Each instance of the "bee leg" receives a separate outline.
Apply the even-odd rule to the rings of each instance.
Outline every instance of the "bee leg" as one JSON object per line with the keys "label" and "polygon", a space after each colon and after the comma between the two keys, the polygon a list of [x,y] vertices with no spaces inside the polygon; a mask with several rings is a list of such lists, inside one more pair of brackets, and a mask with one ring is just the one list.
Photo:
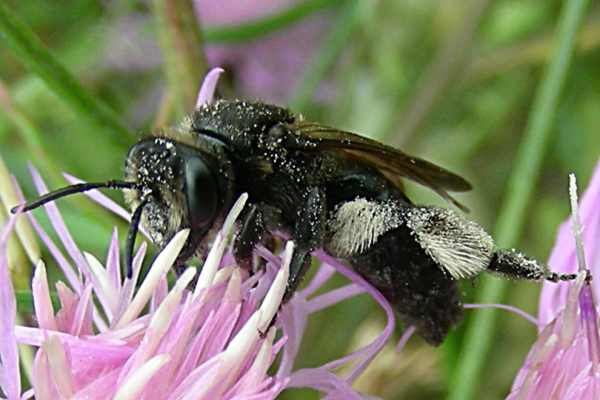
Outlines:
{"label": "bee leg", "polygon": [[[282,301],[279,307],[279,309],[291,299],[307,270],[310,265],[311,259],[311,250],[304,247],[295,247],[290,264],[290,272],[287,285],[284,294]],[[278,312],[272,319],[265,330],[258,333],[264,338],[268,332],[276,323],[278,315]]]}
{"label": "bee leg", "polygon": [[514,279],[537,280],[535,281],[546,280],[554,282],[574,280],[578,274],[560,274],[550,271],[548,267],[529,257],[513,249],[509,250],[500,249],[495,251],[493,255],[487,270],[491,272],[496,273],[508,278]]}
{"label": "bee leg", "polygon": [[[322,246],[325,233],[327,211],[326,206],[325,195],[322,189],[315,187],[306,192],[303,203],[299,209],[297,221],[293,229],[293,236],[295,244],[294,251],[290,262],[288,282],[283,296],[282,305],[286,303],[290,300],[305,274],[311,262],[311,252],[315,249]],[[270,322],[266,330],[259,333],[264,336],[275,323],[277,318],[277,314]]]}
{"label": "bee leg", "polygon": [[311,252],[315,249],[322,246],[325,233],[327,211],[326,206],[325,195],[322,189],[316,187],[311,189],[306,193],[304,204],[299,208],[297,222],[294,228],[294,233],[295,247],[290,264],[290,271],[287,285],[283,301],[285,304],[290,299],[300,283],[310,265],[311,259]]}
{"label": "bee leg", "polygon": [[263,213],[260,207],[254,204],[250,204],[245,207],[243,211],[240,228],[233,245],[233,254],[238,265],[251,273],[253,272],[253,251],[255,247],[263,238],[265,231],[265,227]]}

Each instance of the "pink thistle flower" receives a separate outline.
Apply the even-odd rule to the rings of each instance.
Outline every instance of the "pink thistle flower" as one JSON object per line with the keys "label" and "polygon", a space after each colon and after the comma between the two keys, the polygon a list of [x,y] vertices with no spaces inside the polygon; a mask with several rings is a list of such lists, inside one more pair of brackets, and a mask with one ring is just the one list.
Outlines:
{"label": "pink thistle flower", "polygon": [[[359,275],[322,252],[315,253],[324,263],[313,279],[281,309],[276,325],[268,329],[271,321],[279,310],[286,284],[293,243],[288,242],[282,255],[275,255],[265,248],[258,248],[257,253],[268,262],[263,271],[249,276],[235,265],[228,246],[235,221],[247,198],[244,194],[232,208],[212,246],[197,279],[195,269],[189,267],[171,286],[166,277],[189,235],[189,230],[180,231],[160,253],[149,268],[146,276],[139,280],[146,249],[145,243],[140,246],[134,258],[132,279],[123,279],[121,275],[119,239],[115,228],[104,262],[80,249],[68,229],[56,205],[48,202],[44,207],[62,248],[50,238],[32,214],[27,214],[30,223],[62,272],[66,281],[56,283],[55,292],[59,302],[58,312],[54,309],[45,263],[40,260],[36,264],[32,287],[36,326],[17,325],[15,295],[8,272],[7,239],[13,231],[17,216],[12,216],[0,233],[0,388],[9,400],[24,398],[51,399],[61,398],[86,399],[273,399],[286,387],[312,387],[334,399],[361,399],[351,385],[381,349],[391,334],[395,324],[392,308],[379,292],[367,284]],[[308,316],[350,297],[367,292],[384,308],[388,318],[386,328],[372,343],[340,359],[315,368],[293,370]],[[18,343],[37,348],[31,379],[32,388],[21,394]],[[338,270],[353,282],[345,286],[314,297],[315,292]],[[129,221],[130,214],[97,190],[85,194],[114,213]],[[198,99],[198,105],[211,101],[220,70],[213,70],[207,76]],[[48,191],[37,170],[31,168],[33,180],[40,195]],[[352,365],[347,376],[336,376],[334,370]],[[71,183],[78,182],[75,177],[64,175]],[[281,353],[281,360],[273,367],[276,356]],[[278,337],[275,331],[280,328],[283,334]]]}
{"label": "pink thistle flower", "polygon": [[[206,52],[210,65],[228,65],[236,78],[237,91],[247,97],[256,97],[277,103],[286,102],[302,77],[306,67],[318,48],[318,44],[326,34],[330,26],[327,16],[322,13],[317,13],[295,24],[261,38],[239,44],[217,44],[206,46]],[[298,4],[299,0],[287,0],[276,2],[265,0],[242,2],[234,0],[223,0],[216,2],[209,0],[195,0],[195,5],[203,26],[208,27],[234,26],[238,24],[259,20]],[[319,96],[324,97],[331,89],[326,83],[320,90]]]}
{"label": "pink thistle flower", "polygon": [[[581,214],[578,209],[575,179],[571,175],[570,188],[572,211],[572,219],[561,226],[549,263],[555,270],[564,273],[572,273],[578,270],[580,274],[576,282],[556,284],[545,284],[541,294],[538,325],[540,333],[515,380],[511,392],[506,399],[541,399],[554,398],[566,400],[595,399],[600,398],[600,328],[598,321],[596,297],[600,294],[598,278],[591,282],[586,279],[588,266],[592,274],[596,279],[600,271],[600,182],[600,164],[599,164],[581,203]],[[585,230],[581,231],[580,216]]]}
{"label": "pink thistle flower", "polygon": [[[310,61],[318,51],[320,43],[332,27],[332,12],[323,11],[314,13],[293,24],[266,35],[239,43],[206,43],[205,50],[210,66],[226,65],[235,83],[236,92],[245,97],[262,99],[276,103],[287,103],[300,82]],[[128,72],[160,67],[162,62],[161,52],[154,38],[147,35],[148,25],[152,20],[148,16],[137,13],[132,13],[117,20],[107,33],[108,39],[103,51],[104,63],[110,68]],[[266,0],[243,1],[229,0],[193,0],[202,28],[220,28],[255,22],[281,12],[300,3],[299,0],[270,1]],[[326,80],[318,90],[317,94],[322,101],[331,97],[332,83]]]}

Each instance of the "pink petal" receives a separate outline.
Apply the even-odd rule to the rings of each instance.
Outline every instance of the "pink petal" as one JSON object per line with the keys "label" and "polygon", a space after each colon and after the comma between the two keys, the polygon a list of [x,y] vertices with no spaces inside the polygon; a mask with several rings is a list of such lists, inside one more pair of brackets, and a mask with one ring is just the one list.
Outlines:
{"label": "pink petal", "polygon": [[35,313],[39,327],[44,329],[53,330],[57,330],[57,326],[54,317],[54,313],[49,291],[45,267],[44,262],[40,260],[36,267],[32,284],[32,291]]}
{"label": "pink petal", "polygon": [[276,375],[279,378],[289,376],[293,368],[294,361],[300,348],[303,333],[306,326],[308,315],[306,300],[298,296],[294,296],[282,310],[279,315],[284,335],[288,338],[287,344],[283,349],[282,359]]}
{"label": "pink petal", "polygon": [[16,223],[16,216],[13,215],[2,229],[0,236],[0,347],[0,357],[2,361],[2,388],[4,392],[9,400],[18,400],[21,395],[19,361],[16,336],[14,330],[16,318],[16,303],[14,290],[10,275],[8,268],[7,249],[7,241]]}
{"label": "pink petal", "polygon": [[322,368],[314,368],[312,369],[302,369],[295,372],[291,375],[286,387],[291,388],[297,388],[310,387],[333,396],[334,399],[357,400],[362,400],[362,398],[353,390],[349,384],[334,374]]}
{"label": "pink petal", "polygon": [[117,368],[105,373],[101,373],[92,381],[78,391],[72,399],[75,400],[104,400],[108,398],[111,398],[115,391],[117,379],[120,369]]}
{"label": "pink petal", "polygon": [[187,386],[186,381],[196,367],[203,364],[199,362],[206,344],[210,337],[208,333],[214,326],[214,310],[205,321],[200,330],[190,342],[189,349],[179,369],[179,371],[175,379],[175,386],[182,388]]}
{"label": "pink petal", "polygon": [[59,399],[60,397],[57,389],[51,376],[50,369],[47,357],[46,352],[39,348],[34,361],[33,372],[33,380],[32,385],[35,392],[36,399],[43,400]]}
{"label": "pink petal", "polygon": [[323,294],[308,301],[308,312],[313,313],[338,303],[344,300],[365,292],[364,288],[354,283],[346,286],[335,289]]}
{"label": "pink petal", "polygon": [[197,99],[196,106],[196,110],[206,104],[209,104],[213,102],[215,90],[218,83],[219,77],[224,71],[222,68],[212,68],[208,73],[204,79],[199,92]]}
{"label": "pink petal", "polygon": [[121,288],[121,273],[120,266],[119,241],[117,228],[113,228],[113,232],[106,260],[106,268],[110,277],[112,285],[118,290]]}
{"label": "pink petal", "polygon": [[69,332],[74,336],[89,335],[93,334],[92,326],[93,316],[92,297],[91,299],[92,291],[92,286],[88,285],[84,290],[78,302]]}
{"label": "pink petal", "polygon": [[[58,248],[36,220],[32,213],[26,213],[27,216],[32,226],[40,238],[44,243],[59,266],[71,286],[77,293],[81,293],[82,285],[72,267]],[[22,193],[17,184],[17,189],[20,201],[24,202],[25,201]]]}
{"label": "pink petal", "polygon": [[327,282],[335,273],[335,269],[327,264],[322,264],[311,281],[301,292],[301,297],[307,298],[310,296]]}
{"label": "pink petal", "polygon": [[134,291],[141,269],[147,248],[146,242],[143,242],[135,255],[132,264],[133,275],[131,279],[126,279],[121,290],[120,295],[118,300],[117,311],[114,318],[115,323],[121,318],[127,307],[132,300]]}
{"label": "pink petal", "polygon": [[75,315],[78,302],[78,298],[64,283],[59,281],[55,285],[57,294],[60,302],[60,308],[55,318],[58,330],[64,332],[71,332],[71,329]]}
{"label": "pink petal", "polygon": [[153,313],[158,307],[162,302],[167,295],[168,291],[168,285],[166,275],[161,277],[157,287],[152,295],[150,303],[150,312]]}
{"label": "pink petal", "polygon": [[67,349],[63,345],[57,336],[50,336],[43,345],[43,348],[46,353],[50,370],[50,373],[61,398],[68,398],[75,393],[75,384],[70,363],[70,358],[67,353]]}
{"label": "pink petal", "polygon": [[[90,273],[89,268],[83,255],[76,244],[67,227],[56,205],[52,202],[44,204],[44,207],[52,225],[64,245],[67,252],[76,264],[79,270],[89,279],[90,277]],[[33,178],[34,183],[40,195],[47,193],[48,189],[37,170],[30,164],[30,172]]]}
{"label": "pink petal", "polygon": [[324,368],[334,368],[346,362],[352,358],[359,358],[360,360],[355,368],[348,377],[348,381],[351,382],[357,378],[373,359],[381,350],[393,332],[395,324],[395,314],[390,304],[379,291],[366,282],[360,275],[352,270],[336,259],[321,251],[316,252],[317,258],[333,267],[352,281],[361,286],[376,300],[385,311],[387,318],[386,326],[383,331],[372,343],[353,353],[336,361],[328,363]]}
{"label": "pink petal", "polygon": [[[592,275],[598,274],[600,265],[600,208],[600,161],[580,202],[580,216],[583,227],[583,242],[586,253],[587,264],[592,270]],[[559,230],[555,244],[548,263],[552,270],[564,273],[574,273],[577,269],[574,239],[572,233],[570,218],[562,224]],[[540,296],[539,319],[541,326],[548,324],[558,313],[566,302],[568,283],[557,283],[545,282]],[[600,293],[600,280],[593,280],[592,284],[596,293]]]}

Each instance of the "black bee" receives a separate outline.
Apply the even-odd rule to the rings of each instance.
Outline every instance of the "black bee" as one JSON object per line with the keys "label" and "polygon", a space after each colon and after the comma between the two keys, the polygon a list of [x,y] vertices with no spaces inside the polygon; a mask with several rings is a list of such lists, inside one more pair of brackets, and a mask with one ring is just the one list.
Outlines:
{"label": "black bee", "polygon": [[304,120],[284,108],[258,102],[220,100],[199,108],[179,126],[152,134],[131,147],[127,156],[124,180],[74,185],[43,196],[25,207],[27,211],[64,195],[103,187],[125,189],[125,198],[133,213],[126,249],[127,265],[131,266],[134,241],[140,222],[161,248],[182,228],[191,228],[191,233],[177,263],[183,265],[190,257],[201,254],[220,227],[233,202],[245,191],[250,197],[243,211],[233,246],[234,255],[242,267],[251,269],[253,250],[258,243],[268,240],[278,231],[287,233],[296,243],[285,299],[290,299],[309,266],[312,250],[323,248],[331,255],[345,260],[382,293],[395,307],[404,323],[416,326],[419,333],[429,344],[438,345],[462,316],[462,307],[457,280],[488,271],[519,279],[555,281],[573,279],[575,275],[558,275],[517,251],[496,249],[493,240],[480,226],[449,209],[415,205],[403,192],[402,179],[407,178],[430,188],[456,206],[462,207],[447,191],[468,191],[472,187],[462,178],[433,164],[367,138]]}

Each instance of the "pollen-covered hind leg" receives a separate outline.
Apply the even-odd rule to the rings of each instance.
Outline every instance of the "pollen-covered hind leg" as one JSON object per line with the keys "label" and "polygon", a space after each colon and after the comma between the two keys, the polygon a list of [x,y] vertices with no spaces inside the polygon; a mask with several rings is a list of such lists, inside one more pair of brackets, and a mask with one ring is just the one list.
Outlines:
{"label": "pollen-covered hind leg", "polygon": [[578,274],[560,274],[553,272],[547,267],[536,260],[527,256],[522,253],[515,250],[506,250],[502,249],[495,251],[487,269],[490,272],[496,273],[508,278],[526,280],[532,280],[537,281],[546,280],[554,282],[574,280]]}

